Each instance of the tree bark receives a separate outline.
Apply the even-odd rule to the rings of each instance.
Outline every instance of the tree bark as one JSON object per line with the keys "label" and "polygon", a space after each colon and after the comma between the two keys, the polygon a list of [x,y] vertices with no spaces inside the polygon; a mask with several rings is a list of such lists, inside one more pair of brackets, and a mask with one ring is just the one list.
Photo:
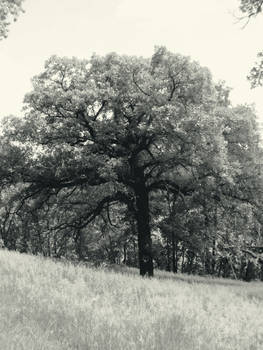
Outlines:
{"label": "tree bark", "polygon": [[184,273],[184,268],[185,254],[185,249],[183,245],[182,250],[182,260],[181,269],[181,273]]}
{"label": "tree bark", "polygon": [[135,172],[135,176],[136,182],[134,187],[136,202],[136,211],[135,215],[137,227],[138,241],[138,245],[139,267],[141,276],[153,277],[153,267],[152,248],[152,244],[150,224],[149,199],[149,194],[144,180],[143,171],[137,168]]}
{"label": "tree bark", "polygon": [[177,273],[178,271],[177,260],[178,246],[178,242],[175,238],[175,235],[173,231],[172,234],[172,267],[173,273]]}
{"label": "tree bark", "polygon": [[123,258],[122,263],[126,265],[127,261],[127,244],[128,243],[124,242],[123,247]]}
{"label": "tree bark", "polygon": [[170,256],[170,244],[169,239],[167,236],[166,243],[166,252],[167,258],[166,267],[166,271],[170,272],[171,271]]}
{"label": "tree bark", "polygon": [[216,242],[215,237],[212,242],[212,255],[211,270],[212,275],[216,274],[215,273],[216,257]]}
{"label": "tree bark", "polygon": [[217,228],[218,224],[217,213],[217,204],[215,205],[214,220],[214,235],[212,243],[212,262],[211,269],[212,267],[212,272],[213,276],[215,274],[216,256],[216,246]]}
{"label": "tree bark", "polygon": [[84,239],[84,235],[82,230],[80,228],[78,231],[77,229],[75,240],[76,248],[76,252],[79,261],[83,261],[85,260],[84,249],[84,243],[85,245]]}

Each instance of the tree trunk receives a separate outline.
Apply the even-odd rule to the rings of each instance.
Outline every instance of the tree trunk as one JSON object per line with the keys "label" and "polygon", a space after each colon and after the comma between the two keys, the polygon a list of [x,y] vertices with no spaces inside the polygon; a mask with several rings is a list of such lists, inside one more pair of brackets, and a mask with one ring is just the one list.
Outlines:
{"label": "tree trunk", "polygon": [[122,263],[125,264],[127,263],[127,242],[124,242],[123,247],[123,258]]}
{"label": "tree trunk", "polygon": [[211,269],[212,267],[212,272],[213,276],[215,274],[216,256],[216,246],[217,228],[218,224],[217,213],[217,204],[215,205],[214,220],[214,235],[212,243],[212,264]]}
{"label": "tree trunk", "polygon": [[213,271],[211,271],[214,276],[215,272],[216,258],[216,241],[214,237],[212,244],[212,257],[211,270]]}
{"label": "tree trunk", "polygon": [[254,279],[255,279],[255,266],[253,262],[249,260],[246,268],[246,271],[244,280],[248,282],[249,282]]}
{"label": "tree trunk", "polygon": [[147,189],[142,176],[139,177],[136,177],[136,186],[134,186],[135,193],[136,199],[136,211],[135,216],[137,225],[138,243],[139,267],[141,276],[153,277],[153,270],[152,247],[152,243],[150,225],[149,202],[149,197]]}
{"label": "tree trunk", "polygon": [[170,260],[170,243],[168,238],[167,236],[166,243],[166,248],[167,260],[166,267],[166,271],[170,272],[171,271]]}
{"label": "tree trunk", "polygon": [[84,247],[85,242],[84,241],[84,235],[82,230],[80,229],[81,230],[77,230],[75,238],[75,243],[76,247],[75,250],[79,261],[83,261],[85,260]]}
{"label": "tree trunk", "polygon": [[184,268],[185,254],[185,249],[183,245],[182,250],[182,260],[181,269],[181,273],[184,273]]}
{"label": "tree trunk", "polygon": [[263,263],[261,263],[260,274],[260,281],[262,281],[263,283]]}
{"label": "tree trunk", "polygon": [[178,246],[177,240],[175,243],[175,236],[173,231],[172,233],[172,269],[173,273],[177,273],[177,244]]}

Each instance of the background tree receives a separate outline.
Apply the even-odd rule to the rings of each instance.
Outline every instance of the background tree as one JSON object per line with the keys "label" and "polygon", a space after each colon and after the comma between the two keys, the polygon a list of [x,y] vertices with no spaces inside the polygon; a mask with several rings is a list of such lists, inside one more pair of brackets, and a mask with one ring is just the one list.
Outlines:
{"label": "background tree", "polygon": [[[241,0],[240,9],[245,15],[245,17],[249,22],[250,18],[257,16],[261,13],[262,13],[263,0]],[[262,51],[258,53],[258,60],[254,67],[251,69],[250,74],[248,78],[251,82],[252,89],[258,86],[262,86],[262,80],[263,72],[262,74],[263,62],[263,53]]]}
{"label": "background tree", "polygon": [[248,18],[248,19],[252,17],[257,15],[262,12],[263,1],[261,0],[241,0],[240,9]]}
{"label": "background tree", "polygon": [[0,40],[7,37],[8,33],[8,28],[10,24],[11,21],[16,21],[17,18],[22,11],[23,13],[22,4],[24,0],[0,0]]}

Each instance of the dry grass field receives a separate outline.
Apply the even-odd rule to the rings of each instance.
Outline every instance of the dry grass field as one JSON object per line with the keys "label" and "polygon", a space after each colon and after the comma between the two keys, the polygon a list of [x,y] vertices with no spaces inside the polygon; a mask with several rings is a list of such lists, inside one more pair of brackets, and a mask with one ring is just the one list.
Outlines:
{"label": "dry grass field", "polygon": [[0,349],[7,350],[129,350],[175,350],[263,350],[263,282],[248,283],[179,275],[175,277],[167,273],[158,272],[155,279],[141,279],[132,269],[121,273],[66,264],[32,256],[0,250]]}

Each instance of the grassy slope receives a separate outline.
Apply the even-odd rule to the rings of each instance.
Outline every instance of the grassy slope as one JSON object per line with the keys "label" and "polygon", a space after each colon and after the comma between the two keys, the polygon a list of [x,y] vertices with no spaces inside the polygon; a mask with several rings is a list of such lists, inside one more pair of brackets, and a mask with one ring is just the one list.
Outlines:
{"label": "grassy slope", "polygon": [[168,279],[166,273],[159,273],[160,279],[147,280],[133,274],[123,274],[67,265],[36,257],[0,251],[0,349],[7,350],[15,349],[20,350],[95,349],[102,350],[106,349],[123,350],[138,349],[143,350],[153,349],[168,350],[172,349],[185,350],[193,349],[208,350],[220,349],[225,350],[248,350],[263,349],[263,284],[257,283],[228,282],[224,281],[180,276]]}

